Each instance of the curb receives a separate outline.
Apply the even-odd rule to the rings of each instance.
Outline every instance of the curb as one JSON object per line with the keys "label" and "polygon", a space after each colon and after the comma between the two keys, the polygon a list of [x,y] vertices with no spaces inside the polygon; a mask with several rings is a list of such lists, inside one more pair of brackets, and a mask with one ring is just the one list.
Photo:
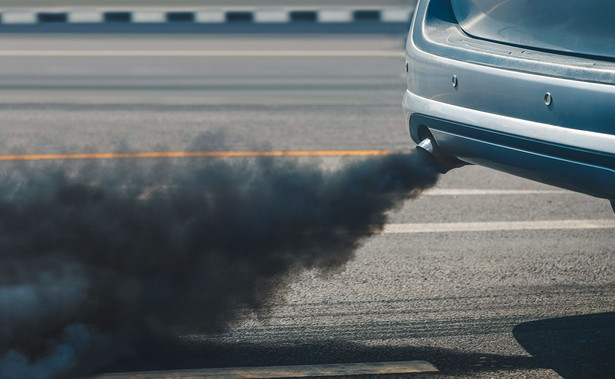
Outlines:
{"label": "curb", "polygon": [[409,7],[401,8],[387,7],[383,8],[330,8],[314,9],[304,8],[210,9],[188,9],[184,8],[168,9],[135,8],[131,9],[24,9],[0,9],[0,26],[11,25],[54,24],[77,24],[81,25],[98,24],[217,24],[322,24],[377,23],[408,24],[412,15],[413,8]]}

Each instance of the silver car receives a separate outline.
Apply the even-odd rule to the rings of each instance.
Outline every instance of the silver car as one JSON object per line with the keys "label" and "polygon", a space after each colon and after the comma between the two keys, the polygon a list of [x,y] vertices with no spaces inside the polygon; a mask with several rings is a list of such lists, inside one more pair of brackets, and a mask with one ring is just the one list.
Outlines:
{"label": "silver car", "polygon": [[538,181],[610,200],[615,211],[615,62],[615,0],[588,0],[583,2],[560,0],[418,0],[406,45],[407,90],[402,103],[412,139],[437,160],[443,172],[468,163],[482,165]]}

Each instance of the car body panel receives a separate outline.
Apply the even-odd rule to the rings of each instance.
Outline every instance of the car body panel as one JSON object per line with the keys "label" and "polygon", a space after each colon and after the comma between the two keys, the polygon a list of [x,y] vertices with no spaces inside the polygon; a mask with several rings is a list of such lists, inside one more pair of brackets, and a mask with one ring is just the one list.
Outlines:
{"label": "car body panel", "polygon": [[429,125],[429,131],[441,149],[463,161],[492,168],[537,181],[602,198],[612,198],[615,187],[615,170],[609,167],[615,167],[615,155],[602,154],[580,149],[572,149],[510,134],[496,132],[486,129],[421,114],[414,113],[410,121],[411,125]]}
{"label": "car body panel", "polygon": [[[449,0],[420,0],[417,6],[406,48],[406,58],[408,62],[407,89],[403,103],[412,138],[418,143],[424,136],[426,130],[444,152],[467,162],[484,165],[542,182],[609,199],[615,198],[615,62],[530,50],[475,38],[466,35],[457,23]],[[532,159],[536,164],[530,165],[524,164]],[[597,179],[588,179],[597,174]]]}
{"label": "car body panel", "polygon": [[465,32],[475,37],[522,46],[586,55],[615,58],[615,23],[612,18],[615,13],[615,2],[611,0],[587,0],[581,1],[551,0],[456,0],[451,3],[457,22]]}

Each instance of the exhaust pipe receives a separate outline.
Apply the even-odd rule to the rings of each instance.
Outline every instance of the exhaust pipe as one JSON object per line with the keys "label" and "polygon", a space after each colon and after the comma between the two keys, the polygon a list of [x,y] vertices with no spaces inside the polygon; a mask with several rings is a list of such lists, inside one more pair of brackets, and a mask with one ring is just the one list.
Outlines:
{"label": "exhaust pipe", "polygon": [[427,138],[424,138],[417,146],[417,147],[426,151],[430,154],[433,154],[434,152],[434,148],[431,139]]}
{"label": "exhaust pipe", "polygon": [[452,156],[448,155],[442,152],[435,142],[430,138],[425,138],[416,146],[416,150],[421,154],[425,155],[434,165],[440,173],[444,174],[451,170],[451,169],[463,166],[468,164]]}

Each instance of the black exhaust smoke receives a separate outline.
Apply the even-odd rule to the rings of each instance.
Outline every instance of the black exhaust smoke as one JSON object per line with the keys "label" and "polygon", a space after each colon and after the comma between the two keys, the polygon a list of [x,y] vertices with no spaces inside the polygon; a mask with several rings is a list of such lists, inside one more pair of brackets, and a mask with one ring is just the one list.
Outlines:
{"label": "black exhaust smoke", "polygon": [[202,333],[222,331],[247,310],[265,315],[271,301],[296,271],[311,269],[330,270],[340,269],[362,242],[385,226],[386,212],[436,183],[438,172],[430,160],[417,153],[375,157],[353,163],[332,172],[291,160],[267,158],[247,160],[193,160],[173,163],[125,161],[84,163],[78,168],[18,165],[0,176],[0,378],[36,378],[73,376],[91,373],[121,357],[129,356],[136,340],[149,335],[173,336],[177,326]]}

